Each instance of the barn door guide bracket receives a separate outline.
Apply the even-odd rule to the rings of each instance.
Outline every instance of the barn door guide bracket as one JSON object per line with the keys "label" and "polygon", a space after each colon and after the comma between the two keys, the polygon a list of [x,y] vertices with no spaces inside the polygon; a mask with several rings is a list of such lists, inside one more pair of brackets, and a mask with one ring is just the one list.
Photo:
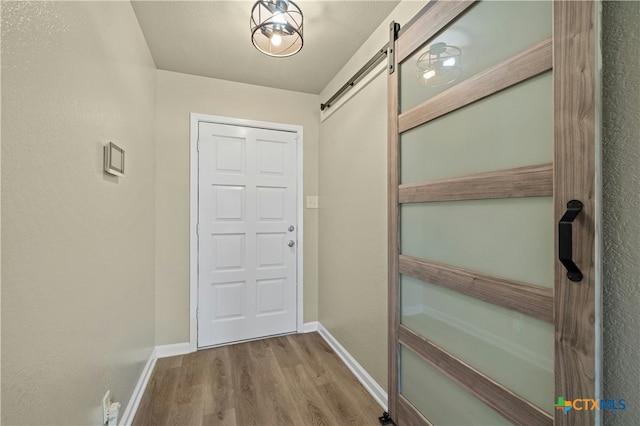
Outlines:
{"label": "barn door guide bracket", "polygon": [[395,41],[397,38],[398,33],[400,29],[400,24],[394,21],[391,21],[389,31],[389,42],[387,46],[388,73],[392,75],[395,70]]}
{"label": "barn door guide bracket", "polygon": [[387,425],[391,424],[395,425],[395,423],[390,416],[388,412],[384,411],[382,416],[378,418],[381,425]]}

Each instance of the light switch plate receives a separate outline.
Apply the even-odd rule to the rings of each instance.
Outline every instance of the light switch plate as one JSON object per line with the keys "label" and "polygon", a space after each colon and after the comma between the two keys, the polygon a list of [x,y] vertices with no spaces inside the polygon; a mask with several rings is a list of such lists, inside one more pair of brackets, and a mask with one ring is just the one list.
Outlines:
{"label": "light switch plate", "polygon": [[306,199],[306,208],[311,209],[317,209],[318,207],[318,196],[307,196]]}

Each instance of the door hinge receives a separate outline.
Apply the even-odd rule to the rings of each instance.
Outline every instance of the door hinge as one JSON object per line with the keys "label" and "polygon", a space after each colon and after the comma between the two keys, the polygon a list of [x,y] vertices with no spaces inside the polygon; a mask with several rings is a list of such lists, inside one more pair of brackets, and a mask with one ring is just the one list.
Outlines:
{"label": "door hinge", "polygon": [[200,227],[199,222],[196,226],[196,233],[198,237],[199,235]]}

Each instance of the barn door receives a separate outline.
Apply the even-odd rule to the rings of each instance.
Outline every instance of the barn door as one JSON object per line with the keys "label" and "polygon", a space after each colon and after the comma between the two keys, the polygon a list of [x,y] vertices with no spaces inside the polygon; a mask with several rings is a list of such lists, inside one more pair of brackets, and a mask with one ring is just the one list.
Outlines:
{"label": "barn door", "polygon": [[600,321],[596,313],[596,279],[594,271],[595,201],[595,5],[590,1],[464,2],[432,1],[397,34],[389,83],[389,198],[390,414],[398,425],[437,424],[538,424],[594,424],[596,409],[567,409],[563,402],[556,407],[559,397],[566,401],[582,398],[596,399],[596,335]]}

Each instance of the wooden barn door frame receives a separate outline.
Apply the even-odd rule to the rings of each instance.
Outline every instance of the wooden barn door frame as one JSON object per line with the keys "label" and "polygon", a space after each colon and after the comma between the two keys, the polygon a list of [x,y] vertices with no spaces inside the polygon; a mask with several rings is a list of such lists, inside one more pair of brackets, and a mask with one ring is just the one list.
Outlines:
{"label": "wooden barn door frame", "polygon": [[[599,190],[596,184],[597,111],[598,93],[596,54],[598,31],[597,22],[598,6],[593,0],[577,1],[555,0],[553,8],[553,37],[537,47],[538,53],[527,51],[528,60],[514,65],[522,72],[514,78],[513,65],[519,60],[515,57],[489,70],[500,82],[489,91],[479,75],[459,84],[466,85],[465,90],[457,90],[451,106],[431,100],[401,114],[399,108],[399,64],[476,2],[472,1],[455,2],[432,0],[404,27],[398,31],[392,22],[388,84],[388,218],[389,261],[388,265],[389,349],[389,413],[399,426],[429,424],[428,420],[399,392],[399,347],[401,342],[416,350],[425,359],[438,359],[437,368],[512,421],[520,424],[540,420],[545,424],[595,424],[597,411],[571,410],[566,414],[561,410],[554,410],[554,416],[550,416],[498,385],[481,380],[481,375],[454,356],[440,350],[425,339],[400,324],[400,302],[399,275],[402,270],[399,236],[399,205],[418,191],[423,201],[442,188],[425,187],[401,189],[399,185],[399,137],[402,132],[455,109],[471,103],[527,78],[527,68],[538,67],[531,75],[554,68],[554,162],[539,178],[553,181],[549,187],[554,197],[554,220],[558,224],[570,200],[580,200],[584,206],[573,224],[573,259],[583,273],[581,282],[570,281],[564,266],[558,260],[558,227],[555,232],[554,266],[555,276],[554,290],[538,298],[539,313],[555,324],[555,395],[548,396],[550,405],[559,397],[570,399],[599,397],[596,341],[600,332],[599,303],[600,281],[597,276],[595,244],[597,216],[596,207]],[[442,101],[451,100],[451,90],[446,96],[438,96]],[[420,263],[402,256],[414,266]],[[487,183],[496,177],[486,176]],[[462,92],[467,99],[460,100]]]}

